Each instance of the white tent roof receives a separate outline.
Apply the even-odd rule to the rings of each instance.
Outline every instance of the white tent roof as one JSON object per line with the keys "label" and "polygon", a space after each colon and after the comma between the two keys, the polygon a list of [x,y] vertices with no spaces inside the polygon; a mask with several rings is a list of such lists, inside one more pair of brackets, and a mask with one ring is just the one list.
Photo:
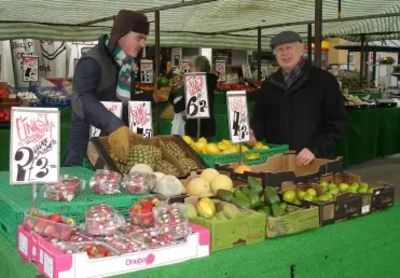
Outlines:
{"label": "white tent roof", "polygon": [[[198,5],[160,11],[161,27],[161,46],[168,46],[205,47],[255,50],[257,47],[257,31],[232,31],[244,28],[314,20],[314,8],[315,0],[288,0],[284,1],[268,0],[218,0]],[[78,27],[83,23],[117,14],[120,9],[142,10],[183,2],[179,0],[128,1],[118,0],[87,0],[83,1],[69,0],[32,0],[28,2],[24,0],[0,0],[0,40],[28,38],[44,40],[87,41],[93,41],[101,34],[109,32],[112,21],[95,24],[94,26]],[[344,36],[348,35],[382,31],[389,32],[397,31],[400,35],[400,17],[369,19],[359,21],[327,23],[323,24],[323,35]],[[342,4],[342,18],[378,14],[400,12],[400,0],[344,0]],[[272,36],[283,30],[290,29],[299,32],[306,38],[307,25],[303,24],[294,26],[286,27],[263,29],[263,50],[269,48],[268,43]],[[337,18],[337,10],[338,0],[323,0],[323,19],[332,19]],[[148,44],[154,44],[154,22],[151,27],[151,34],[148,40]],[[150,21],[154,21],[154,13],[146,13]],[[228,35],[216,34],[227,30],[232,30]],[[357,36],[351,36],[355,41]]]}

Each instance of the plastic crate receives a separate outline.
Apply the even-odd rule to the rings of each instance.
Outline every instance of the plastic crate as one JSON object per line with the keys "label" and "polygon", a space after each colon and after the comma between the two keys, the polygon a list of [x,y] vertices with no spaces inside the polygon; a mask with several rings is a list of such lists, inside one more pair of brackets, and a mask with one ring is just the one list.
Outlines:
{"label": "plastic crate", "polygon": [[[278,154],[286,153],[288,150],[288,145],[267,144],[271,149],[256,149],[250,150],[243,152],[243,158],[242,163],[249,165],[255,165],[263,163],[267,160],[268,157]],[[232,154],[219,154],[213,155],[199,154],[199,155],[209,167],[215,167],[216,164],[222,164],[220,165],[234,163],[239,161],[239,153],[234,153]]]}
{"label": "plastic crate", "polygon": [[[127,218],[127,212],[131,205],[147,195],[124,194],[106,195],[95,194],[91,192],[88,185],[85,189],[79,196],[77,196],[70,202],[51,201],[44,198],[41,186],[38,186],[38,191],[36,205],[38,209],[49,212],[58,212],[68,217],[72,218],[78,223],[82,223],[84,220],[85,211],[95,204],[105,203],[112,206]],[[16,245],[17,226],[23,222],[24,216],[24,212],[32,206],[32,186],[9,186],[9,172],[0,172],[0,204],[0,231],[12,244]],[[68,168],[61,168],[61,175],[75,176],[89,182],[94,172],[90,170],[79,167],[72,167]]]}

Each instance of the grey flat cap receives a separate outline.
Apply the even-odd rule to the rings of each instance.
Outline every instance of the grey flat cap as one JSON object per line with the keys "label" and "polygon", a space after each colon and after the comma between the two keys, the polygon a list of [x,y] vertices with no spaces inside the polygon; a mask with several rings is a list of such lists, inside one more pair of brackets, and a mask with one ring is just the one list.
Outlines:
{"label": "grey flat cap", "polygon": [[271,39],[270,44],[270,45],[273,50],[275,46],[281,44],[294,42],[299,41],[297,42],[302,42],[302,40],[299,34],[295,32],[291,31],[283,31]]}

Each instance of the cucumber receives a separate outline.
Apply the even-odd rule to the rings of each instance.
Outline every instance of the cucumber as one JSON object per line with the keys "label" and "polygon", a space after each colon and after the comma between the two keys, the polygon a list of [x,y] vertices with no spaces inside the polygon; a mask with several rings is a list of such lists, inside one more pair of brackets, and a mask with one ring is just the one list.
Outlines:
{"label": "cucumber", "polygon": [[261,183],[257,178],[249,176],[248,179],[248,183],[249,187],[255,189],[260,197],[263,193],[263,187]]}
{"label": "cucumber", "polygon": [[266,206],[271,206],[274,204],[279,204],[281,201],[274,187],[266,187],[264,191],[264,201]]}
{"label": "cucumber", "polygon": [[251,205],[251,208],[254,209],[260,206],[261,202],[260,198],[256,190],[254,189],[249,189],[249,192],[248,197],[250,201]]}

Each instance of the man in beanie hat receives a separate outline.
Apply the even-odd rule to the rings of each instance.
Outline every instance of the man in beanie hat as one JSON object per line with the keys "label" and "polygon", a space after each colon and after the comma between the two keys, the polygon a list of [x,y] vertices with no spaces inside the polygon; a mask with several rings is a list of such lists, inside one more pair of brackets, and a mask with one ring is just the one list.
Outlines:
{"label": "man in beanie hat", "polygon": [[258,101],[256,102],[250,124],[252,129],[251,134],[253,144],[258,139],[264,139],[269,143],[288,144],[290,149],[298,152],[297,163],[301,165],[308,165],[317,157],[334,158],[337,144],[344,138],[348,120],[339,85],[335,77],[326,71],[308,64],[303,56],[304,48],[301,38],[298,34],[292,31],[284,31],[275,36],[271,41],[271,47],[275,54],[280,70],[268,77],[263,83]]}
{"label": "man in beanie hat", "polygon": [[[64,163],[71,166],[81,166],[85,158],[89,139],[90,125],[101,130],[100,136],[108,136],[108,141],[111,149],[117,158],[124,160],[128,159],[130,141],[137,135],[128,128],[128,109],[127,104],[129,100],[157,101],[157,91],[149,99],[148,94],[134,94],[131,90],[134,77],[134,60],[144,46],[149,32],[149,23],[147,17],[143,14],[126,10],[121,10],[116,17],[110,35],[104,35],[99,38],[98,44],[81,58],[76,66],[73,83],[72,106],[73,110],[67,151]],[[123,102],[123,115],[122,120],[104,107],[101,101],[118,101]]]}

